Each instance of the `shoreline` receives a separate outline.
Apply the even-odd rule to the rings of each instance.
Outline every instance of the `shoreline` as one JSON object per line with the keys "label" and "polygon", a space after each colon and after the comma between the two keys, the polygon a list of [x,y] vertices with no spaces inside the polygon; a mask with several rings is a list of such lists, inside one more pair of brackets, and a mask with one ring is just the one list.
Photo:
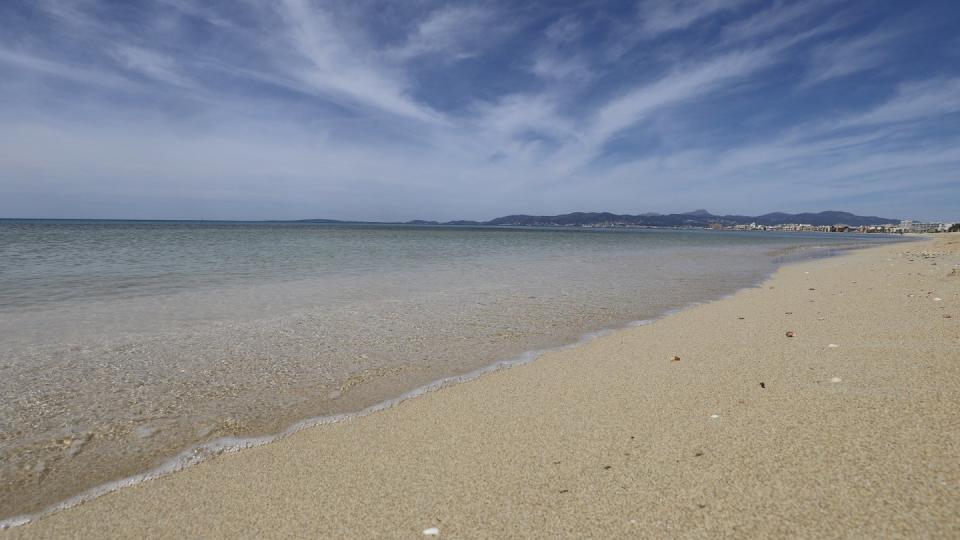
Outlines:
{"label": "shoreline", "polygon": [[[432,392],[475,380],[481,377],[503,370],[537,361],[541,357],[548,354],[578,348],[596,339],[631,328],[648,325],[685,310],[731,297],[741,290],[758,286],[775,274],[776,268],[758,284],[743,288],[715,299],[696,302],[670,309],[655,318],[630,321],[616,326],[587,332],[571,343],[540,349],[529,350],[517,355],[462,374],[443,377],[355,411],[304,418],[275,433],[240,437],[221,437],[201,444],[190,446],[157,466],[140,473],[97,485],[36,512],[0,519],[0,531],[22,526],[54,514],[86,503],[108,494],[177,473],[222,455],[236,453],[281,441],[302,431],[357,419],[389,409]],[[838,255],[819,255],[814,257],[779,263],[778,267],[807,260]],[[846,250],[866,249],[853,247]]]}
{"label": "shoreline", "polygon": [[402,393],[398,396],[381,401],[357,411],[307,418],[294,423],[280,432],[261,436],[237,437],[221,437],[205,443],[187,448],[158,466],[141,473],[98,485],[37,512],[0,519],[0,531],[22,526],[54,514],[86,503],[108,494],[167,476],[201,464],[218,456],[236,453],[281,441],[302,431],[357,419],[386,410],[435,391],[475,380],[486,375],[535,361],[543,355],[583,346],[593,340],[629,328],[651,324],[674,313],[702,304],[694,303],[667,312],[655,319],[633,321],[617,327],[588,332],[575,342],[550,348],[527,351],[512,358],[495,362],[487,366],[462,374],[445,377]]}
{"label": "shoreline", "polygon": [[835,244],[798,244],[767,253],[772,268],[757,277],[755,282],[743,284],[737,288],[671,307],[659,313],[644,314],[648,318],[620,321],[608,326],[580,328],[580,334],[570,333],[569,340],[555,340],[551,343],[526,350],[463,372],[449,375],[443,374],[438,378],[399,388],[397,392],[383,395],[377,400],[357,403],[358,407],[344,410],[325,411],[321,414],[305,416],[287,414],[288,422],[277,422],[275,428],[222,435],[215,438],[179,446],[147,467],[123,471],[123,475],[102,479],[96,483],[86,482],[84,489],[67,491],[58,498],[52,498],[46,505],[0,518],[0,529],[17,526],[77,505],[111,492],[180,471],[220,455],[262,446],[285,438],[304,429],[353,419],[393,407],[402,402],[438,389],[468,381],[505,368],[530,362],[545,354],[580,346],[600,336],[656,321],[681,311],[729,297],[744,289],[755,287],[769,278],[782,266],[809,260],[839,256],[845,253],[868,247],[868,243],[846,242]]}
{"label": "shoreline", "polygon": [[[356,430],[359,423],[377,423],[372,420],[386,415],[401,416],[411,408],[422,409],[429,406],[424,403],[447,399],[468,392],[459,388],[502,385],[505,378],[510,379],[515,372],[523,371],[528,374],[531,370],[538,372],[536,376],[555,379],[558,374],[542,373],[553,368],[540,364],[548,363],[559,357],[572,357],[574,364],[579,356],[590,356],[590,349],[602,348],[618,340],[631,339],[635,332],[629,326],[625,328],[603,331],[600,336],[584,338],[573,344],[546,351],[532,351],[516,359],[500,362],[466,375],[441,380],[355,414],[342,415],[298,423],[279,436],[274,444],[264,446],[268,441],[258,442],[249,446],[260,446],[258,450],[232,454],[221,459],[204,462],[201,466],[193,467],[176,475],[166,475],[151,482],[137,482],[137,486],[115,492],[119,485],[110,490],[111,494],[78,507],[53,513],[33,524],[10,530],[22,532],[26,534],[47,522],[69,520],[69,515],[80,512],[90,516],[91,509],[107,499],[115,500],[129,498],[128,494],[136,492],[142,495],[161,483],[175,481],[188,475],[196,476],[198,469],[205,469],[229,467],[228,461],[235,465],[240,461],[253,461],[247,455],[263,450],[273,453],[281,453],[285,450],[279,447],[301,441],[310,433],[312,439],[316,439],[319,432],[332,430],[344,426],[355,426],[346,430]],[[678,318],[689,317],[691,313],[724,304],[729,304],[740,297],[756,291],[763,291],[768,284],[782,278],[782,274],[799,267],[846,260],[865,253],[878,253],[882,250],[891,251],[902,251],[912,247],[932,247],[940,245],[949,240],[956,241],[954,235],[945,235],[945,239],[933,239],[924,243],[897,243],[848,252],[836,257],[783,264],[760,285],[745,289],[711,302],[696,304],[670,312],[657,319],[655,324],[640,327],[645,330],[656,327],[661,328],[664,323]],[[433,415],[444,415],[443,411],[433,410]],[[508,370],[499,369],[508,365],[517,368]],[[676,366],[687,366],[684,358]],[[305,427],[322,426],[311,431]],[[340,422],[348,417],[353,422]],[[421,397],[411,401],[410,397]]]}

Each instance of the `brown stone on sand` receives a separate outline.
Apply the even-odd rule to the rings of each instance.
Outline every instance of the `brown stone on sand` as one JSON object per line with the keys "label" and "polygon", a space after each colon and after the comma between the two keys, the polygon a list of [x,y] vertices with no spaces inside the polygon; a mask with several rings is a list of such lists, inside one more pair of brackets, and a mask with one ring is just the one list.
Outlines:
{"label": "brown stone on sand", "polygon": [[791,331],[787,331],[786,333],[786,337],[793,338],[791,337],[795,337],[795,332]]}

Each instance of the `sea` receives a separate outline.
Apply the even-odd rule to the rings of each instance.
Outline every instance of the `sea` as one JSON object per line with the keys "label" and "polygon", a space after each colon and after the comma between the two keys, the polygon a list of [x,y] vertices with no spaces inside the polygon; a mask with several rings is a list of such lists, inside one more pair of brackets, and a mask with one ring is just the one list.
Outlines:
{"label": "sea", "polygon": [[263,444],[304,427],[367,413],[429,390],[519,362],[534,360],[540,352],[577,343],[607,331],[654,320],[671,312],[758,285],[781,264],[895,240],[881,235],[640,229],[524,228],[289,223],[1,220],[0,231],[0,520],[10,525],[22,517],[72,504],[123,485],[184,467],[223,452]]}

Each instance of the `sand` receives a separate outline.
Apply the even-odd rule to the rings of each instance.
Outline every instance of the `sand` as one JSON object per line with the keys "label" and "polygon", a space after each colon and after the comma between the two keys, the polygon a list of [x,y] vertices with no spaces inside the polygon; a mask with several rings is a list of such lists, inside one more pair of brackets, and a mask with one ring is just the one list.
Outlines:
{"label": "sand", "polygon": [[300,432],[273,444],[220,457],[178,473],[128,488],[1,533],[3,537],[424,537],[423,531],[434,527],[441,537],[934,537],[960,538],[960,235],[941,235],[925,242],[881,246],[837,257],[785,266],[761,286],[569,349],[546,354],[536,361],[433,392],[376,414]]}

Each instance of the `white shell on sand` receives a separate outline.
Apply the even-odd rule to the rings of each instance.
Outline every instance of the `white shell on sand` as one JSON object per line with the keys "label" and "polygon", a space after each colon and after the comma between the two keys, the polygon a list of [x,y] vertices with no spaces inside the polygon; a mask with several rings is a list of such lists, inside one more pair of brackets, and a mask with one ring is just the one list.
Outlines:
{"label": "white shell on sand", "polygon": [[434,527],[432,527],[423,530],[422,534],[426,536],[439,536],[440,532],[438,528]]}
{"label": "white shell on sand", "polygon": [[837,383],[842,382],[842,379],[838,377],[833,377],[831,380],[832,383]]}
{"label": "white shell on sand", "polygon": [[832,344],[828,344],[828,347],[831,348],[838,348],[839,346],[840,345],[830,343]]}
{"label": "white shell on sand", "polygon": [[715,414],[714,414],[709,417],[712,419],[720,418],[719,417],[719,415]]}
{"label": "white shell on sand", "polygon": [[942,301],[942,299],[937,297],[932,300],[936,301]]}

